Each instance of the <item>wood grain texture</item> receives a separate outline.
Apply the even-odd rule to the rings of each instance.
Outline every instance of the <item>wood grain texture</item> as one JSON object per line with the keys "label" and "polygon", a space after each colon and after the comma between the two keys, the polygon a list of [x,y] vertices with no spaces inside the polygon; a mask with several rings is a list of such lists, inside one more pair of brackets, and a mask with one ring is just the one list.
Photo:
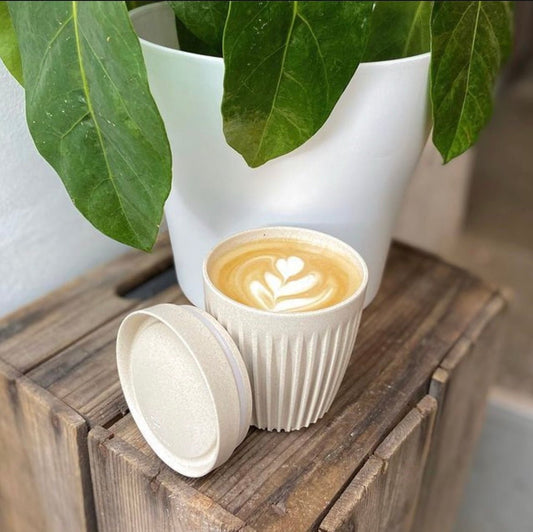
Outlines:
{"label": "wood grain texture", "polygon": [[17,421],[23,425],[24,444],[28,450],[27,456],[33,473],[32,482],[44,511],[44,521],[46,530],[57,532],[69,532],[73,530],[95,530],[94,510],[88,462],[88,453],[85,444],[88,430],[84,419],[79,414],[28,379],[23,377],[17,381],[17,389],[22,411]]}
{"label": "wood grain texture", "polygon": [[366,462],[329,512],[319,528],[321,532],[406,532],[411,530],[433,428],[433,423],[437,405],[435,399],[426,395],[403,419]]}
{"label": "wood grain texture", "polygon": [[159,240],[151,254],[129,253],[69,283],[29,305],[0,320],[0,358],[22,373],[26,372],[40,363],[48,359],[119,314],[124,312],[136,305],[137,301],[118,297],[118,292],[136,284],[171,265],[171,253],[168,237],[165,233]]}
{"label": "wood grain texture", "polygon": [[94,530],[95,522],[87,447],[88,419],[99,423],[126,411],[115,368],[114,345],[118,323],[129,310],[163,301],[182,300],[183,296],[176,285],[148,301],[120,298],[118,293],[168,267],[171,256],[168,237],[164,237],[153,255],[135,253],[126,255],[50,294],[41,300],[0,321],[0,475],[0,531],[49,531]]}
{"label": "wood grain texture", "polygon": [[[21,406],[16,383],[21,374],[0,360],[0,437],[0,531],[23,532],[30,531],[41,532],[45,530],[45,508],[34,485],[34,476],[32,464],[29,458],[30,453],[25,441],[24,431],[20,419]],[[31,513],[28,508],[32,509]]]}
{"label": "wood grain texture", "polygon": [[84,445],[79,445],[87,438],[87,429],[84,419],[60,401],[28,379],[0,361],[0,392],[3,401],[0,416],[0,493],[2,503],[0,511],[2,530],[15,531],[33,531],[50,530],[64,532],[72,530],[94,530],[94,511],[88,466],[88,455]]}
{"label": "wood grain texture", "polygon": [[496,367],[504,318],[503,311],[505,304],[501,296],[495,295],[446,357],[433,375],[429,392],[439,403],[434,431],[413,530],[427,532],[446,532],[452,530],[468,472],[473,451],[482,427],[488,390]]}
{"label": "wood grain texture", "polygon": [[112,433],[101,427],[97,427],[91,431],[89,438],[89,448],[97,508],[98,527],[100,531],[111,530],[116,532],[177,531],[187,532],[194,531],[243,531],[254,532],[251,528],[207,497],[192,488],[153,456],[149,457],[139,453],[128,444],[114,437]]}
{"label": "wood grain texture", "polygon": [[[440,363],[476,320],[493,296],[494,291],[462,270],[445,264],[434,257],[397,245],[392,248],[382,288],[373,304],[365,311],[354,354],[337,397],[328,413],[316,424],[307,429],[289,433],[272,433],[251,429],[247,437],[227,463],[202,479],[186,479],[174,473],[175,482],[189,485],[256,530],[315,530],[333,503],[376,447],[427,392],[431,376]],[[156,458],[136,429],[130,415],[123,419],[107,425],[114,441],[121,441],[136,451],[138,457]],[[106,514],[119,515],[111,499],[98,496],[98,500],[107,506],[99,511]],[[101,474],[96,467],[92,475]],[[115,481],[108,477],[108,484]]]}
{"label": "wood grain texture", "polygon": [[[7,398],[0,413],[0,442],[6,441],[6,452],[0,453],[0,472],[6,471],[6,475],[0,475],[0,493],[14,530],[47,530],[51,532],[93,530],[95,526],[94,509],[87,448],[87,428],[122,416],[128,411],[118,381],[115,352],[116,333],[123,313],[100,328],[74,343],[66,350],[24,375],[0,361],[0,393]],[[155,304],[165,301],[184,302],[186,298],[173,286],[141,304],[137,302],[133,308]],[[28,501],[33,501],[34,512],[27,512]]]}
{"label": "wood grain texture", "polygon": [[61,353],[27,373],[28,378],[62,400],[83,416],[91,427],[97,425],[105,426],[111,420],[126,414],[127,408],[120,386],[116,365],[116,355],[115,346],[117,331],[122,320],[128,312],[165,302],[180,304],[190,304],[177,286],[173,286],[148,299],[136,304],[126,312],[120,314],[98,329],[75,342]]}
{"label": "wood grain texture", "polygon": [[253,429],[228,462],[202,479],[185,479],[166,468],[146,445],[128,413],[119,385],[115,359],[116,332],[123,316],[133,309],[163,302],[187,302],[176,284],[149,299],[124,299],[116,295],[169,266],[171,251],[164,241],[153,255],[136,253],[111,263],[0,322],[0,393],[7,408],[0,409],[0,442],[7,451],[0,454],[0,490],[0,522],[2,526],[28,504],[35,510],[25,515],[27,527],[12,530],[63,530],[67,523],[71,530],[91,529],[92,524],[87,443],[87,430],[91,428],[90,455],[95,498],[101,530],[315,530],[367,458],[426,393],[433,372],[458,343],[468,341],[487,324],[481,320],[494,291],[462,270],[446,265],[436,258],[397,244],[392,247],[382,286],[373,304],[365,311],[355,351],[335,403],[324,418],[310,428],[292,433],[270,433]]}

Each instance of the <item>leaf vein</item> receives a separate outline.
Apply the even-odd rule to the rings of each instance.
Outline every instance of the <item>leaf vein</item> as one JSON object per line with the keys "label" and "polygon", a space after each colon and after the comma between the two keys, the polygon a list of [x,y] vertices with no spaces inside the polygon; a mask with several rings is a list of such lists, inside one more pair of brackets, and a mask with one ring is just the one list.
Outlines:
{"label": "leaf vein", "polygon": [[467,72],[467,76],[465,85],[467,90],[465,92],[462,103],[461,108],[457,122],[456,130],[453,136],[452,145],[457,135],[459,128],[459,126],[462,121],[468,95],[468,90],[472,68],[472,60],[475,48],[475,45],[477,37],[477,32],[481,7],[481,3],[479,0],[478,2],[475,25],[474,26],[468,66]]}
{"label": "leaf vein", "polygon": [[[35,86],[38,86],[40,83],[41,77],[44,70],[44,65],[53,45],[57,40],[59,36],[73,19],[71,14],[62,24],[53,36],[47,45],[46,49],[41,59],[36,77],[35,78]],[[38,92],[37,90],[33,91],[31,96],[30,103],[33,102],[33,99]]]}
{"label": "leaf vein", "polygon": [[297,16],[302,20],[308,29],[315,42],[318,54],[321,60],[322,67],[324,72],[324,77],[326,84],[326,100],[329,104],[330,100],[330,86],[327,68],[326,66],[324,57],[321,49],[320,44],[311,26],[305,17],[299,12],[297,12]]}
{"label": "leaf vein", "polygon": [[280,67],[280,72],[277,83],[272,100],[272,104],[268,115],[265,121],[265,123],[258,147],[256,151],[256,156],[260,153],[265,137],[267,129],[268,124],[272,116],[274,110],[276,106],[277,96],[278,98],[279,90],[281,85],[281,81],[286,59],[289,46],[290,38],[291,38],[297,11],[297,2],[293,2],[293,10],[291,24],[288,32],[283,55]]}
{"label": "leaf vein", "polygon": [[78,56],[78,60],[83,89],[86,96],[87,107],[95,125],[95,129],[102,152],[108,173],[108,177],[111,182],[121,210],[127,223],[134,234],[139,237],[127,215],[113,175],[108,158],[107,152],[100,127],[97,120],[96,114],[93,107],[83,63],[80,34],[78,26],[79,25],[77,9],[77,1],[72,1],[72,12],[76,46],[76,51]]}

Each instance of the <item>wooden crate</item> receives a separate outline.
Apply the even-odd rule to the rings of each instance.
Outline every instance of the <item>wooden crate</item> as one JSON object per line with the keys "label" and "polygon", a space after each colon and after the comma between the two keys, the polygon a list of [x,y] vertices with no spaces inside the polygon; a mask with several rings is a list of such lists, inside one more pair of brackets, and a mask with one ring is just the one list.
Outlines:
{"label": "wooden crate", "polygon": [[[253,429],[226,465],[201,479],[186,479],[166,468],[146,445],[127,411],[116,373],[114,345],[117,328],[123,316],[131,310],[160,302],[186,302],[177,285],[163,282],[172,275],[169,242],[164,238],[152,255],[134,253],[110,263],[0,322],[0,513],[1,531],[80,531],[98,528],[103,531],[226,530],[405,530],[429,519],[423,508],[453,516],[474,442],[478,433],[495,351],[480,348],[487,327],[504,306],[498,293],[464,271],[402,245],[393,245],[381,290],[374,302],[364,313],[356,348],[340,391],[330,411],[319,423],[299,432],[277,434]],[[140,292],[133,288],[152,278]],[[448,474],[453,462],[457,475]],[[149,291],[163,279],[159,290]],[[130,291],[129,299],[118,295]]]}
{"label": "wooden crate", "polygon": [[[92,425],[101,425],[126,412],[117,376],[113,352],[117,326],[124,315],[136,307],[146,305],[146,301],[133,298],[123,298],[118,295],[172,266],[169,238],[163,238],[151,255],[132,253],[86,275],[0,321],[0,491],[0,530],[13,532],[94,530],[96,526],[87,448],[87,433]],[[158,302],[184,299],[179,290],[174,286],[152,298]]]}

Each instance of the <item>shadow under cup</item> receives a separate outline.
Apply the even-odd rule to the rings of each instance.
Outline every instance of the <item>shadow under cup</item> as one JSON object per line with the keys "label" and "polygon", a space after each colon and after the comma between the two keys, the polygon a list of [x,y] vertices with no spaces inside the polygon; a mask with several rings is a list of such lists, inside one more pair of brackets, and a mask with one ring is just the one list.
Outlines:
{"label": "shadow under cup", "polygon": [[[261,429],[290,431],[309,426],[323,416],[332,404],[346,371],[354,346],[362,312],[368,279],[367,267],[361,256],[347,244],[327,234],[307,229],[291,227],[268,227],[239,233],[221,242],[212,250],[204,261],[203,276],[206,309],[229,333],[237,345],[245,362],[250,379],[253,396],[253,409],[252,424]],[[209,274],[216,262],[227,253],[252,242],[268,239],[289,239],[311,244],[339,255],[349,262],[360,274],[361,282],[355,292],[337,304],[317,310],[302,312],[274,312],[247,306],[230,298],[216,287]]]}

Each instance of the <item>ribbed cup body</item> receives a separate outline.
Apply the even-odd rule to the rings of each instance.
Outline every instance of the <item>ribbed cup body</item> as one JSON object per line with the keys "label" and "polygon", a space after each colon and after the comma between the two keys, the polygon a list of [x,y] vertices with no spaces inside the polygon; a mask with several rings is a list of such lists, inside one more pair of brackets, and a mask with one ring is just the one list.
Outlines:
{"label": "ribbed cup body", "polygon": [[289,315],[284,315],[286,323],[260,327],[251,325],[250,321],[234,315],[214,298],[207,298],[207,309],[228,331],[236,343],[245,361],[251,382],[253,394],[253,409],[252,424],[262,429],[291,431],[309,426],[323,416],[330,407],[342,381],[354,347],[361,312],[347,316],[343,320],[325,324],[312,324],[310,319],[308,326],[300,320],[291,320]]}
{"label": "ribbed cup body", "polygon": [[[353,350],[363,307],[367,277],[366,268],[361,258],[350,248],[343,244],[360,262],[363,284],[355,294],[339,304],[317,311],[294,313],[277,313],[259,310],[237,303],[220,292],[207,277],[208,263],[204,270],[204,283],[206,310],[227,330],[237,345],[245,362],[251,383],[253,396],[253,409],[252,424],[262,429],[291,431],[306,427],[323,416],[331,406],[343,378]],[[331,237],[308,230],[292,228],[268,228],[261,231],[261,236],[279,236],[279,231],[285,231],[286,236],[298,236],[301,232],[305,235],[339,242]],[[248,241],[255,231],[248,231],[226,240],[234,245]],[[218,246],[210,256],[217,252]]]}

